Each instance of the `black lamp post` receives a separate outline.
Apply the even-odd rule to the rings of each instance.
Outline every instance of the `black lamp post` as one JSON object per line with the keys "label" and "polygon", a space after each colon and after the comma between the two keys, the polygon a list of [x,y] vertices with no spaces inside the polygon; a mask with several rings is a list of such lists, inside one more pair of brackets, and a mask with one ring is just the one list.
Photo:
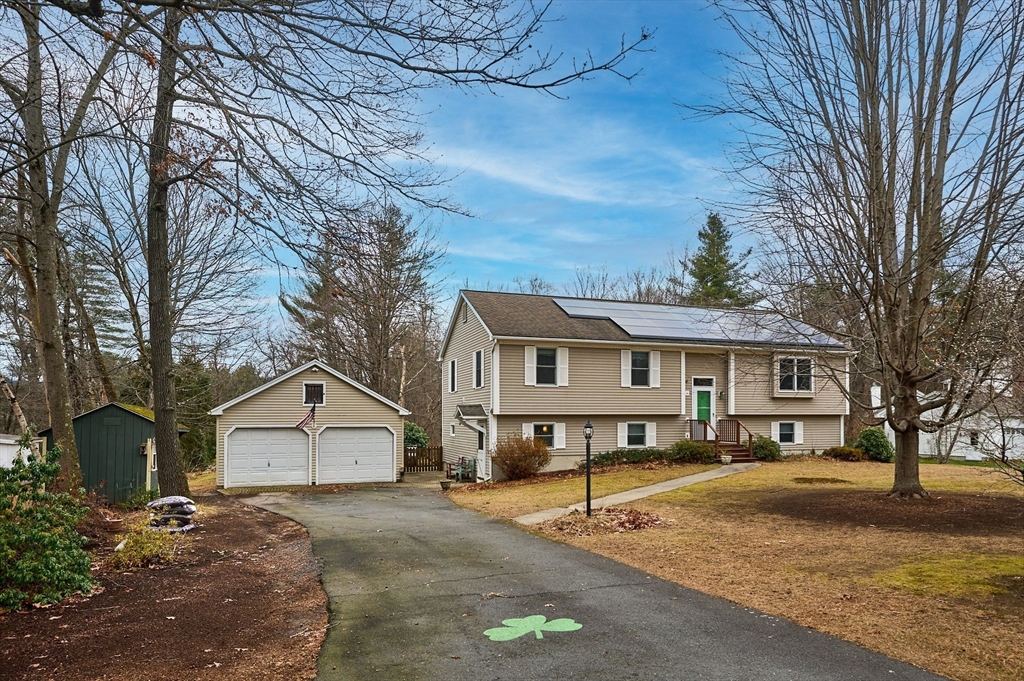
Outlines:
{"label": "black lamp post", "polygon": [[591,439],[593,435],[593,427],[589,419],[584,427],[584,434],[586,441],[586,514],[589,518],[592,512],[591,507]]}

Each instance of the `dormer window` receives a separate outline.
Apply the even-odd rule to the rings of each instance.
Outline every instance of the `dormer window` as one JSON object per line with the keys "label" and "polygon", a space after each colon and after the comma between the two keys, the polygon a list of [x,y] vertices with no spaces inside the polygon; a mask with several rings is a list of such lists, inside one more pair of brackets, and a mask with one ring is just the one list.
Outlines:
{"label": "dormer window", "polygon": [[319,406],[325,404],[325,382],[304,382],[303,387],[304,397],[303,402],[303,406]]}

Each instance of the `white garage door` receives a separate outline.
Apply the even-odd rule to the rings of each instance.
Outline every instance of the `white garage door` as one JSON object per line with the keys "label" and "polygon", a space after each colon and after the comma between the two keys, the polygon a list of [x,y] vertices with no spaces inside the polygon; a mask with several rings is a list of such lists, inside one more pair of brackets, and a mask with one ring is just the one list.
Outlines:
{"label": "white garage door", "polygon": [[328,427],[319,434],[318,445],[317,484],[357,482],[386,482],[395,480],[395,456],[394,437],[389,429],[377,427],[354,427],[350,428]]}
{"label": "white garage door", "polygon": [[227,437],[226,478],[226,487],[284,485],[304,485],[309,483],[309,436],[303,431],[293,428],[238,428]]}

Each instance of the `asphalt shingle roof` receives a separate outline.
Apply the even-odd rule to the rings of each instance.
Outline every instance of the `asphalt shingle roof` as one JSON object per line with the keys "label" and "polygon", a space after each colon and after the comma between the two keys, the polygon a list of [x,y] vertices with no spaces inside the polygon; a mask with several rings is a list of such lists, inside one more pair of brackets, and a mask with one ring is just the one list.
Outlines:
{"label": "asphalt shingle roof", "polygon": [[823,347],[841,349],[844,344],[799,321],[774,312],[758,310],[727,310],[618,301],[603,301],[555,296],[496,292],[462,291],[493,335],[510,337],[619,341],[647,340],[707,344]]}

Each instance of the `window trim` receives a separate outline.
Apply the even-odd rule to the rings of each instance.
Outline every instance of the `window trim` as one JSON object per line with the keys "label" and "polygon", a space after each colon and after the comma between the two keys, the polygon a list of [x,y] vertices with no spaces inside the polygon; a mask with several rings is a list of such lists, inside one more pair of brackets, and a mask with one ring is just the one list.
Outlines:
{"label": "window trim", "polygon": [[[647,447],[648,431],[648,422],[626,422],[626,448],[634,448],[639,449]],[[629,432],[630,426],[643,426],[643,442],[638,445],[633,445],[629,444],[630,433]]]}
{"label": "window trim", "polygon": [[[553,422],[532,422],[533,430],[533,438],[540,440],[546,444],[551,451],[555,450],[555,440],[556,424]],[[551,433],[550,434],[551,442],[550,446],[544,439],[549,436],[537,436],[536,431],[538,426],[550,426]]]}
{"label": "window trim", "polygon": [[[813,397],[815,393],[815,357],[804,355],[776,355],[774,361],[775,365],[774,378],[774,393],[777,396],[794,397]],[[798,389],[798,375],[796,372],[796,362],[799,360],[807,360],[810,364],[810,374],[809,372],[810,386],[808,389]],[[784,389],[781,387],[782,375],[782,369],[781,365],[783,361],[791,361],[793,365],[794,389]]]}
{"label": "window trim", "polygon": [[[651,388],[651,375],[652,371],[651,366],[651,360],[652,352],[649,350],[630,350],[630,388]],[[647,373],[647,380],[646,384],[635,384],[633,381],[633,372],[637,370],[632,363],[635,354],[643,354],[647,356],[647,366],[645,370]]]}
{"label": "window trim", "polygon": [[448,390],[449,394],[453,394],[457,392],[458,388],[457,370],[457,359],[450,359],[448,365],[449,370],[448,383]]}
{"label": "window trim", "polygon": [[483,349],[474,352],[473,368],[474,372],[474,389],[480,389],[484,387],[484,364]]}
{"label": "window trim", "polygon": [[[303,381],[303,387],[302,406],[306,407],[319,406],[326,406],[326,381]],[[306,386],[309,385],[318,385],[317,384],[322,386],[322,394],[323,402],[316,404],[306,401]]]}
{"label": "window trim", "polygon": [[[534,354],[534,387],[558,387],[558,347],[536,346]],[[549,383],[546,382],[542,383],[539,379],[539,371],[541,367],[539,360],[540,350],[549,350],[553,351],[554,361],[554,365],[544,365],[544,369],[554,369],[553,382]]]}
{"label": "window trim", "polygon": [[[778,442],[781,445],[792,445],[797,444],[797,430],[795,421],[779,421]],[[791,431],[792,441],[783,441],[782,425],[788,425],[792,426],[792,433]]]}

